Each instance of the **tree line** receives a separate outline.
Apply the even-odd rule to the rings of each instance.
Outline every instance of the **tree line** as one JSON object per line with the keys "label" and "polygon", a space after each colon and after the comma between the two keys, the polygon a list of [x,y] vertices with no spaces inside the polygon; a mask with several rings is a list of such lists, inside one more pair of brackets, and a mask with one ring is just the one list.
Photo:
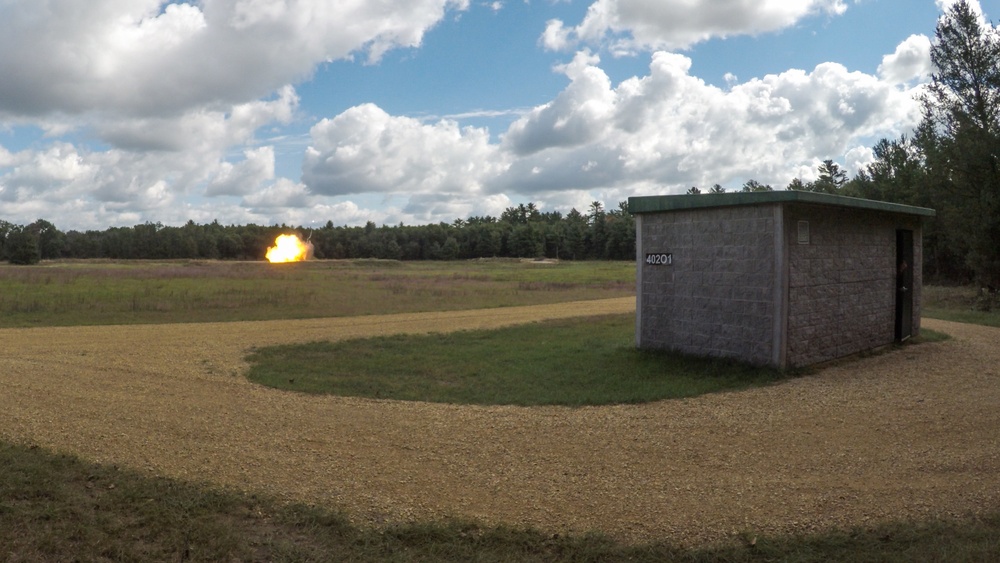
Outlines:
{"label": "tree line", "polygon": [[475,216],[446,223],[415,226],[377,226],[372,221],[361,227],[335,226],[331,221],[319,228],[248,225],[195,224],[192,220],[180,227],[149,223],[126,227],[115,227],[102,231],[61,231],[51,222],[41,219],[24,227],[0,220],[0,259],[17,264],[33,264],[43,260],[64,258],[151,259],[208,259],[261,260],[278,235],[293,233],[312,243],[315,257],[323,259],[371,258],[406,260],[445,260],[499,257],[544,258],[575,260],[633,260],[635,256],[635,222],[624,201],[615,209],[605,211],[603,203],[594,201],[585,215],[574,209],[564,215],[559,212],[541,212],[533,202],[507,208],[499,217]]}

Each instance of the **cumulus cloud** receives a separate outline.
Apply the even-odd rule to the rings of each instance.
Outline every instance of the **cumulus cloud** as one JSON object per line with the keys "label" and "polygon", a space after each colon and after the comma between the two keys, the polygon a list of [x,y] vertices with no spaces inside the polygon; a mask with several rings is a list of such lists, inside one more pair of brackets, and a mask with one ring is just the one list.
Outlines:
{"label": "cumulus cloud", "polygon": [[572,45],[571,34],[573,30],[565,26],[563,21],[556,19],[548,20],[545,30],[539,40],[539,43],[549,50],[558,51],[568,50]]}
{"label": "cumulus cloud", "polygon": [[923,35],[912,35],[898,46],[893,54],[884,56],[878,70],[879,75],[885,80],[894,83],[904,83],[914,80],[926,81],[934,71],[930,56],[931,42],[929,38]]}
{"label": "cumulus cloud", "polygon": [[309,75],[318,63],[363,54],[375,62],[390,48],[419,46],[426,31],[442,19],[448,10],[465,10],[469,0],[394,0],[382,2],[330,2],[326,0],[205,0],[195,3],[168,3],[161,0],[9,0],[3,3],[0,33],[0,115],[21,116],[99,112],[137,116],[172,115],[205,105],[242,103],[263,96]]}
{"label": "cumulus cloud", "polygon": [[443,120],[429,126],[413,118],[391,116],[374,104],[363,104],[349,109],[332,119],[324,119],[311,129],[312,144],[305,153],[302,180],[313,193],[328,195],[398,192],[412,194],[435,192],[471,195],[477,193],[483,180],[497,173],[505,165],[497,147],[490,144],[489,132],[485,129],[468,127],[461,129],[455,121]]}
{"label": "cumulus cloud", "polygon": [[[5,219],[28,220],[38,216],[71,218],[75,224],[101,227],[145,219],[183,222],[205,216],[213,209],[235,221],[264,217],[254,211],[302,206],[306,193],[301,183],[276,178],[276,151],[270,146],[256,148],[256,133],[267,126],[288,125],[297,117],[299,98],[291,84],[306,79],[325,61],[359,58],[376,63],[390,49],[420,46],[426,33],[449,13],[468,9],[469,0],[389,0],[381,2],[330,2],[326,0],[201,0],[194,2],[155,0],[0,0],[0,127],[39,128],[45,135],[46,148],[30,147],[13,152],[0,146],[0,191]],[[242,198],[233,208],[222,196]],[[243,152],[243,160],[231,161],[233,151]],[[191,196],[210,196],[193,205]]]}
{"label": "cumulus cloud", "polygon": [[255,101],[217,110],[197,109],[172,119],[160,117],[111,119],[93,125],[97,137],[112,146],[104,150],[93,150],[63,141],[54,141],[46,148],[0,153],[0,196],[9,204],[4,206],[5,213],[22,217],[40,207],[46,217],[67,216],[81,222],[89,216],[78,211],[86,207],[99,208],[101,212],[90,215],[119,225],[141,215],[164,220],[169,216],[183,217],[176,207],[183,197],[203,188],[208,196],[244,195],[275,178],[275,157],[273,147],[246,149],[243,162],[232,164],[225,159],[230,147],[253,143],[256,130],[267,124],[286,121],[291,118],[298,100],[293,89],[285,87],[275,99]]}
{"label": "cumulus cloud", "polygon": [[[357,56],[375,60],[392,47],[419,45],[423,34],[449,11],[466,9],[468,0],[387,0],[383,2],[328,2],[321,0],[206,0],[185,4],[148,0],[0,0],[0,123],[33,125],[47,135],[39,144],[0,149],[0,200],[5,219],[26,222],[40,217],[73,219],[60,228],[96,228],[147,221],[311,224],[318,219],[349,223],[425,223],[481,214],[498,215],[513,202],[534,201],[552,210],[584,209],[595,199],[610,203],[642,193],[681,193],[691,186],[740,185],[749,178],[783,187],[795,175],[807,179],[825,157],[841,162],[851,172],[870,161],[871,140],[908,131],[920,117],[913,91],[927,74],[929,39],[914,35],[885,57],[875,77],[832,63],[743,81],[730,74],[723,89],[693,77],[689,57],[659,49],[649,55],[649,72],[615,84],[601,67],[600,49],[580,48],[568,63],[555,67],[567,84],[551,101],[517,113],[518,118],[495,139],[486,128],[461,126],[460,117],[423,119],[390,114],[375,104],[361,104],[320,120],[301,115],[296,90],[287,84],[308,75],[323,60]],[[708,37],[760,33],[794,24],[812,14],[842,12],[845,0],[758,1],[596,0],[579,26],[550,21],[543,44],[564,50],[582,44],[625,50],[685,47]],[[311,127],[302,157],[301,180],[280,177],[280,143],[256,138],[263,129],[291,124]],[[268,135],[294,134],[280,127]]]}
{"label": "cumulus cloud", "polygon": [[256,149],[250,149],[244,152],[245,160],[236,164],[225,162],[221,163],[219,172],[209,184],[205,192],[207,196],[220,196],[225,195],[238,196],[252,194],[267,181],[275,179],[275,155],[273,147],[267,146]]}
{"label": "cumulus cloud", "polygon": [[571,63],[556,67],[556,71],[563,73],[571,80],[570,86],[560,93],[553,102],[536,108],[514,123],[504,136],[505,145],[518,155],[556,146],[569,146],[585,144],[602,135],[613,105],[613,95],[609,78],[597,65],[600,59],[586,51],[577,54]]}
{"label": "cumulus cloud", "polygon": [[753,35],[780,30],[795,24],[806,17],[821,13],[839,15],[847,9],[844,0],[596,0],[588,9],[583,21],[575,27],[568,27],[559,19],[549,21],[540,41],[547,49],[562,50],[581,44],[607,44],[613,52],[624,53],[638,50],[683,49],[711,38],[722,38],[737,35]]}
{"label": "cumulus cloud", "polygon": [[[874,155],[870,147],[864,146],[858,146],[846,151],[844,157],[845,165],[847,169],[856,171],[865,169],[867,166],[875,161]],[[815,166],[818,167],[820,163],[818,161]],[[809,180],[813,177],[807,177]]]}
{"label": "cumulus cloud", "polygon": [[[920,116],[912,91],[877,77],[850,71],[836,63],[821,64],[811,71],[793,70],[720,89],[689,74],[691,60],[682,55],[659,51],[653,55],[649,73],[612,87],[594,57],[583,52],[565,70],[572,83],[551,103],[539,107],[515,122],[503,137],[503,148],[519,156],[487,186],[494,191],[520,190],[524,193],[541,193],[578,188],[595,188],[670,191],[752,178],[782,186],[824,158],[840,158],[860,140],[881,135],[893,135],[914,125]],[[574,135],[563,134],[568,127]]]}
{"label": "cumulus cloud", "polygon": [[248,142],[262,126],[274,123],[288,123],[292,118],[299,100],[293,88],[285,87],[279,91],[278,96],[271,100],[258,100],[225,108],[208,109],[204,107],[196,108],[175,117],[140,117],[108,118],[94,123],[93,127],[98,139],[119,149],[138,152],[153,151],[215,153],[231,145]]}
{"label": "cumulus cloud", "polygon": [[5,184],[12,186],[16,189],[30,186],[42,188],[74,181],[78,179],[88,177],[94,168],[85,162],[72,145],[65,143],[54,143],[47,150],[10,156],[6,159],[15,166],[13,170],[5,179]]}
{"label": "cumulus cloud", "polygon": [[[893,137],[917,124],[919,111],[914,89],[901,81],[904,57],[888,58],[881,77],[851,71],[837,63],[822,63],[810,71],[793,70],[740,83],[733,78],[725,89],[710,85],[690,74],[691,60],[683,55],[660,51],[652,55],[648,74],[613,85],[594,54],[582,50],[567,64],[556,68],[569,83],[552,101],[527,111],[492,144],[485,130],[462,128],[447,120],[428,125],[412,118],[392,116],[372,104],[354,107],[313,127],[302,178],[312,194],[331,196],[375,193],[406,200],[400,215],[424,221],[445,220],[474,212],[487,194],[503,197],[500,201],[538,201],[562,210],[585,207],[597,196],[612,203],[638,193],[681,193],[692,185],[707,187],[717,182],[735,188],[751,178],[783,188],[794,176],[812,180],[822,159],[833,158],[853,173],[869,162],[872,154],[862,144],[880,136]],[[895,52],[904,54],[915,41],[909,40]]]}
{"label": "cumulus cloud", "polygon": [[40,151],[27,150],[14,154],[11,170],[0,177],[0,185],[4,186],[10,201],[24,203],[31,201],[47,204],[56,209],[70,201],[81,203],[90,201],[132,211],[149,209],[173,201],[173,195],[168,193],[166,179],[172,164],[181,164],[176,158],[161,159],[148,155],[124,152],[115,150],[94,153],[83,151],[68,143],[57,142]]}
{"label": "cumulus cloud", "polygon": [[244,206],[255,209],[264,208],[306,208],[315,203],[314,199],[303,184],[282,178],[264,190],[253,193],[244,198],[243,202]]}

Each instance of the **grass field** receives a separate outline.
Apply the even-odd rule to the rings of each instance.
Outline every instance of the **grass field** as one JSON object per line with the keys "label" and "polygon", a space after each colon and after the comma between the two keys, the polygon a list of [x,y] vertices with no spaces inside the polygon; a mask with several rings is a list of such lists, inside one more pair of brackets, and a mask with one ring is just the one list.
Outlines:
{"label": "grass field", "polygon": [[[59,261],[28,267],[0,264],[0,327],[59,326],[256,320],[343,316],[497,307],[628,296],[635,293],[635,267],[633,262],[544,262],[509,260],[489,260],[454,262],[410,262],[360,260],[352,261],[322,261],[275,265],[259,262],[175,261]],[[924,288],[923,314],[930,317],[1000,327],[1000,312],[974,311],[975,288],[928,286]]]}
{"label": "grass field", "polygon": [[945,320],[989,326],[1000,327],[1000,308],[989,311],[978,310],[976,306],[977,298],[977,290],[972,287],[964,287],[924,286],[923,294],[922,314],[927,317]]}
{"label": "grass field", "polygon": [[544,262],[509,260],[445,262],[358,261],[317,261],[274,265],[262,262],[154,261],[121,261],[117,262],[57,261],[34,267],[0,265],[0,327],[61,326],[257,320],[329,317],[497,307],[553,303],[634,295],[635,265],[630,262]]}
{"label": "grass field", "polygon": [[[332,561],[988,561],[1000,559],[1000,512],[983,517],[959,516],[791,536],[744,536],[741,543],[692,549],[677,548],[668,538],[650,545],[622,545],[600,535],[557,537],[530,530],[483,526],[466,522],[432,522],[379,530],[357,528],[337,510],[286,504],[278,500],[143,475],[124,468],[94,464],[27,446],[0,443],[0,561]],[[54,263],[35,268],[0,267],[0,326],[26,326],[294,318],[504,306],[630,295],[634,290],[634,265],[601,263],[547,264],[508,262],[406,264],[367,262],[317,262],[276,267],[246,263]],[[956,293],[926,289],[927,309],[932,315],[965,314],[967,305]],[[590,328],[623,333],[617,345],[622,348],[632,329],[627,319],[606,319],[606,326]],[[577,351],[593,345],[578,335],[562,339]],[[997,327],[999,314],[987,313],[979,320]],[[522,348],[540,339],[529,331]]]}

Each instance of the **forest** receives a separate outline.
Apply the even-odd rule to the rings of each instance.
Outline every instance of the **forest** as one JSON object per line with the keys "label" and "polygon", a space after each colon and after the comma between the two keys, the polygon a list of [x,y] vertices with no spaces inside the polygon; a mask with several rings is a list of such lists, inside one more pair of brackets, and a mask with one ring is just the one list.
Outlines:
{"label": "forest", "polygon": [[190,221],[181,228],[148,223],[127,227],[116,227],[101,231],[61,231],[49,221],[39,220],[24,227],[0,220],[0,258],[16,264],[31,264],[43,260],[64,258],[147,259],[204,259],[263,260],[265,252],[279,234],[295,234],[313,244],[315,259],[372,258],[402,260],[445,260],[505,257],[581,260],[590,259],[633,260],[635,256],[635,223],[624,201],[615,209],[606,211],[600,202],[593,202],[585,216],[574,209],[564,215],[558,212],[540,212],[533,202],[509,207],[498,217],[476,216],[454,222],[415,226],[377,226],[371,222],[362,227],[337,226],[328,221],[321,229],[296,226],[222,225],[217,222],[201,226]]}

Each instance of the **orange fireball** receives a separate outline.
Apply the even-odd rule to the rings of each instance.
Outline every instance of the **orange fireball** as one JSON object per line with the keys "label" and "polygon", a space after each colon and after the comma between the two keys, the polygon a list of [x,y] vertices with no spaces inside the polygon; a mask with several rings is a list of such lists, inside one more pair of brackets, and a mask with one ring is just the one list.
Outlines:
{"label": "orange fireball", "polygon": [[275,241],[275,246],[268,249],[266,255],[267,260],[272,263],[281,263],[305,261],[311,256],[313,248],[312,243],[307,241],[303,242],[297,235],[279,235]]}

